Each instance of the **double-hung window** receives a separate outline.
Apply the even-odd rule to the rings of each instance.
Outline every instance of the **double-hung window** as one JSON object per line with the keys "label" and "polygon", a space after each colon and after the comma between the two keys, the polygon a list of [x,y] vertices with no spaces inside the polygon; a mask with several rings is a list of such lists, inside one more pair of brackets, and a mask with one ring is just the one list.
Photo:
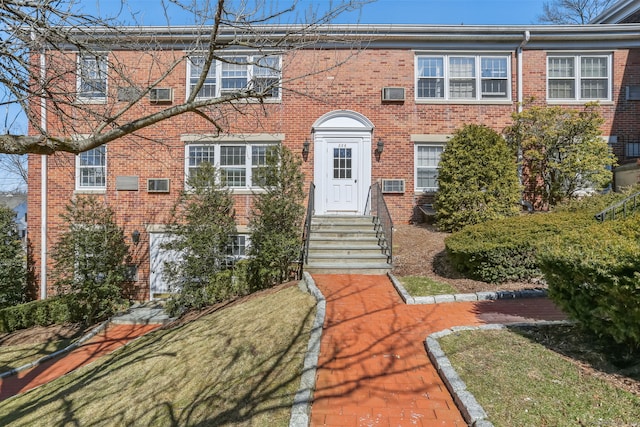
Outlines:
{"label": "double-hung window", "polygon": [[78,68],[77,91],[79,100],[98,102],[105,102],[107,95],[107,54],[83,54],[78,56]]}
{"label": "double-hung window", "polygon": [[267,149],[274,144],[264,143],[238,144],[227,143],[209,143],[205,144],[190,144],[186,146],[186,155],[185,164],[187,179],[196,173],[201,163],[207,162],[219,169],[222,184],[233,189],[245,189],[261,187],[264,181],[260,170],[266,165]]}
{"label": "double-hung window", "polygon": [[450,55],[416,55],[416,100],[425,100],[480,101],[487,100],[510,100],[510,55],[480,55],[452,54]]}
{"label": "double-hung window", "polygon": [[[197,99],[215,98],[240,92],[252,90],[259,96],[274,99],[280,99],[281,65],[281,56],[242,55],[231,55],[213,61],[208,71],[203,85],[198,92]],[[190,56],[188,63],[189,88],[190,94],[194,89],[204,71],[205,56]]]}
{"label": "double-hung window", "polygon": [[434,192],[438,190],[438,168],[441,155],[444,150],[444,144],[415,144],[415,187],[417,191]]}
{"label": "double-hung window", "polygon": [[101,146],[76,155],[76,190],[104,190],[106,187],[106,146]]}
{"label": "double-hung window", "polygon": [[548,100],[559,101],[605,101],[611,99],[611,54],[564,55],[550,55],[547,59],[547,94]]}

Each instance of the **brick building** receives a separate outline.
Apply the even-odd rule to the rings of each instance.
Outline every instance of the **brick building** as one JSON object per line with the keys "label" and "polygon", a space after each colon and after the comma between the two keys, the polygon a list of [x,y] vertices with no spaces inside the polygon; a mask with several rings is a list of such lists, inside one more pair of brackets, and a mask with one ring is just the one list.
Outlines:
{"label": "brick building", "polygon": [[[315,182],[315,214],[363,214],[371,184],[381,182],[394,222],[408,222],[416,219],[416,207],[428,200],[437,189],[437,162],[449,136],[464,123],[479,123],[501,131],[524,102],[577,107],[598,100],[606,122],[601,130],[620,160],[640,155],[640,24],[602,24],[579,26],[403,26],[389,25],[331,26],[317,29],[317,39],[309,47],[268,55],[230,45],[223,54],[234,58],[234,65],[216,62],[197,98],[215,98],[254,82],[279,83],[263,102],[223,105],[216,109],[223,132],[218,132],[212,122],[195,113],[180,114],[77,156],[61,153],[49,156],[29,156],[29,233],[42,297],[52,292],[46,256],[61,229],[67,226],[59,218],[69,200],[87,194],[97,195],[116,210],[117,220],[137,242],[132,245],[137,267],[138,298],[145,299],[165,289],[158,266],[166,255],[159,248],[171,206],[185,186],[186,176],[203,161],[211,161],[220,167],[233,191],[239,232],[236,249],[242,252],[253,191],[260,191],[252,180],[252,169],[262,162],[266,146],[282,143],[301,156],[307,183]],[[148,28],[131,32],[131,38],[146,42],[125,44],[102,33],[100,54],[88,56],[70,51],[62,54],[77,56],[77,86],[71,90],[83,102],[114,109],[128,101],[127,87],[147,84],[164,71],[159,64],[185,56],[152,93],[118,120],[132,120],[141,112],[158,111],[183,101],[197,78],[202,59],[193,46],[193,28]],[[135,71],[126,85],[106,71],[105,60]],[[47,115],[44,121],[49,134],[74,137],[55,115]],[[79,120],[73,130],[76,135],[90,134],[93,124]],[[327,35],[341,34],[341,45],[331,41]],[[268,26],[269,38],[279,36]],[[154,56],[139,50],[143,44]]]}

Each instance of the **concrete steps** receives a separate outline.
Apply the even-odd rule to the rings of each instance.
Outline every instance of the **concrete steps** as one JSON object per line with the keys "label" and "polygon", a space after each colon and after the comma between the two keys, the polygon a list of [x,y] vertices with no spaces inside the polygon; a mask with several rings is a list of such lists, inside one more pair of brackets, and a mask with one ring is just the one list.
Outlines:
{"label": "concrete steps", "polygon": [[384,243],[372,216],[314,216],[312,220],[307,263],[303,269],[312,274],[385,274],[391,270],[387,255],[380,244]]}

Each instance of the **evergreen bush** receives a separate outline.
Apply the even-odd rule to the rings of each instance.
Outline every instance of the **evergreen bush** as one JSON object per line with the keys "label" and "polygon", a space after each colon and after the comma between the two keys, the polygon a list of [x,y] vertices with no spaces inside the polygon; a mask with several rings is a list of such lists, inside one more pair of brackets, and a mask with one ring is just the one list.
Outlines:
{"label": "evergreen bush", "polygon": [[261,168],[262,192],[255,194],[254,213],[250,219],[249,226],[252,232],[248,263],[248,276],[251,290],[263,289],[288,280],[294,270],[293,266],[300,258],[302,226],[305,211],[303,203],[305,195],[303,189],[304,176],[301,171],[301,161],[286,147],[279,145],[270,148],[267,153],[266,166]]}
{"label": "evergreen bush", "polygon": [[57,296],[44,300],[34,301],[5,308],[0,310],[0,332],[6,333],[10,333],[17,330],[30,328],[36,326],[48,326],[54,324],[63,324],[82,320],[73,316],[70,307],[70,302],[68,296]]}
{"label": "evergreen bush", "polygon": [[640,214],[627,219],[595,224],[585,228],[569,230],[557,236],[547,239],[544,250],[540,250],[539,259],[540,267],[548,284],[550,297],[566,312],[596,334],[609,337],[633,351],[640,350]]}
{"label": "evergreen bush", "polygon": [[66,294],[74,317],[80,317],[83,322],[90,323],[107,318],[123,307],[122,288],[127,279],[127,263],[130,258],[128,245],[126,244],[123,229],[115,223],[113,211],[95,196],[76,198],[66,206],[66,212],[62,216],[70,227],[61,234],[52,251],[54,262],[53,272],[57,289],[59,294]]}
{"label": "evergreen bush", "polygon": [[175,293],[168,303],[167,310],[173,315],[178,315],[190,309],[198,309],[230,297],[246,293],[246,286],[232,283],[233,275],[227,262],[228,249],[232,236],[237,233],[234,220],[233,201],[230,189],[225,186],[224,180],[219,171],[212,165],[206,162],[199,165],[197,172],[188,178],[187,187],[174,207],[172,223],[168,231],[172,237],[162,245],[164,249],[173,251],[177,257],[165,264],[165,274]]}
{"label": "evergreen bush", "polygon": [[438,184],[439,188],[435,198],[437,227],[446,231],[457,231],[467,225],[480,223],[489,220],[516,215],[519,211],[520,190],[514,153],[508,147],[504,139],[494,130],[482,125],[469,124],[456,131],[454,135],[449,141],[439,163]]}
{"label": "evergreen bush", "polygon": [[0,206],[0,308],[8,307],[14,305],[24,302],[26,298],[26,255],[20,238],[15,220],[15,212],[11,209],[4,206]]}

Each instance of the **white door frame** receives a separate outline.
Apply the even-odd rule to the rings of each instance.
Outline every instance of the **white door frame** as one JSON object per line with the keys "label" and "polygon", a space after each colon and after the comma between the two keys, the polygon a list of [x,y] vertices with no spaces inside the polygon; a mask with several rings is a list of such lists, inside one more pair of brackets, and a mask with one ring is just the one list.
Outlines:
{"label": "white door frame", "polygon": [[[373,125],[364,115],[348,110],[337,110],[324,115],[313,124],[314,142],[314,181],[316,186],[315,201],[315,213],[320,215],[329,214],[345,214],[358,215],[364,213],[369,188],[371,184],[371,145]],[[352,165],[354,173],[355,186],[354,193],[356,199],[354,203],[343,210],[334,206],[329,206],[328,199],[330,192],[329,184],[333,176],[332,157],[328,148],[328,144],[340,143],[340,141],[350,144],[357,143],[357,158],[352,159]]]}

